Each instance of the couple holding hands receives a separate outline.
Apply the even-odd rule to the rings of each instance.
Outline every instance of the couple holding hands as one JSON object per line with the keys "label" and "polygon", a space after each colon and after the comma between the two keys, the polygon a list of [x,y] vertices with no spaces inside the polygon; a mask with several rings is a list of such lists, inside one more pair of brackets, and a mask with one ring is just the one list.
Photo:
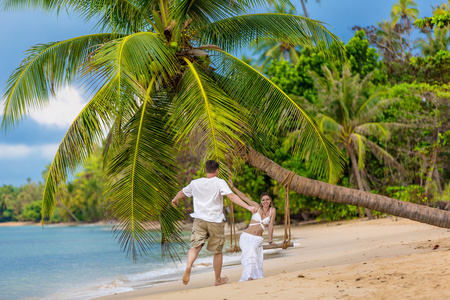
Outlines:
{"label": "couple holding hands", "polygon": [[273,228],[276,212],[269,194],[264,192],[260,198],[260,204],[250,199],[236,188],[232,187],[235,192],[234,194],[224,179],[218,178],[219,163],[213,160],[208,160],[205,165],[206,177],[196,179],[177,193],[172,202],[173,206],[178,205],[179,199],[186,197],[193,197],[194,212],[190,215],[194,220],[191,237],[191,246],[187,258],[187,266],[182,280],[185,285],[189,282],[192,266],[204,244],[209,239],[206,249],[214,253],[213,266],[215,274],[215,285],[221,285],[229,281],[227,277],[221,277],[223,257],[222,251],[225,240],[224,227],[225,217],[223,213],[223,195],[227,196],[232,202],[252,212],[252,217],[248,228],[240,236],[241,259],[243,271],[240,281],[244,281],[263,278],[263,239],[262,235],[265,229],[268,228],[269,244],[273,244]]}

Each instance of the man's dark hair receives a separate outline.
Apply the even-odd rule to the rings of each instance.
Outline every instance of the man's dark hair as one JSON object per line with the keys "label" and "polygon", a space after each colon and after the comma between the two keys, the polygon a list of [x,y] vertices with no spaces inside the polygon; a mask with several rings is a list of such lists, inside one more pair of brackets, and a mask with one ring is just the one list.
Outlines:
{"label": "man's dark hair", "polygon": [[206,173],[214,173],[219,167],[219,163],[217,161],[213,160],[208,160],[207,162],[206,160],[205,167]]}

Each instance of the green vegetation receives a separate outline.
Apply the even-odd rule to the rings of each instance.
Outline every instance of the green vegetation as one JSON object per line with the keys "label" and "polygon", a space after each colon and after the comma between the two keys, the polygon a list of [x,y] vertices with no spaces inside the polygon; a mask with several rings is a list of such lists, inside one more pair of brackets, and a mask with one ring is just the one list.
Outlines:
{"label": "green vegetation", "polygon": [[[105,219],[103,206],[102,187],[104,180],[104,174],[100,159],[99,150],[97,150],[94,155],[86,162],[83,170],[75,175],[73,180],[68,183],[65,188],[60,191],[59,196],[61,200],[67,208],[61,205],[56,208],[55,213],[51,219],[46,218],[45,221],[50,222],[93,222]],[[37,222],[41,221],[42,201],[44,186],[42,183],[29,182],[21,187],[6,186],[0,187],[0,222],[15,221],[30,221]],[[43,172],[43,177],[46,177],[48,169]]]}

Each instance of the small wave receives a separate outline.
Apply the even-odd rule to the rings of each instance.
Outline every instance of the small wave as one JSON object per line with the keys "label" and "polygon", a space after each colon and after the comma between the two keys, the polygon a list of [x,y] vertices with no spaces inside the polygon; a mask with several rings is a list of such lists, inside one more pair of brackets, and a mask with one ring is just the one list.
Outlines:
{"label": "small wave", "polygon": [[[138,289],[151,287],[166,282],[180,280],[186,266],[186,257],[183,262],[175,264],[169,264],[161,265],[155,269],[134,274],[121,275],[114,279],[90,286],[79,288],[75,288],[71,291],[66,291],[64,295],[56,295],[47,299],[58,299],[62,300],[71,299],[77,300],[84,299],[90,299],[102,296],[131,291]],[[193,268],[201,273],[213,270],[213,256],[205,250],[195,261]],[[227,268],[239,265],[241,257],[240,253],[224,253],[223,258],[223,266]],[[276,248],[275,250],[265,250],[264,253],[269,255],[269,257],[278,252]]]}
{"label": "small wave", "polygon": [[90,286],[79,287],[72,290],[68,290],[64,291],[64,294],[57,294],[51,295],[46,297],[46,299],[53,300],[79,300],[90,299],[103,296],[110,295],[132,291],[135,289],[127,285],[122,281],[117,279],[112,281]]}

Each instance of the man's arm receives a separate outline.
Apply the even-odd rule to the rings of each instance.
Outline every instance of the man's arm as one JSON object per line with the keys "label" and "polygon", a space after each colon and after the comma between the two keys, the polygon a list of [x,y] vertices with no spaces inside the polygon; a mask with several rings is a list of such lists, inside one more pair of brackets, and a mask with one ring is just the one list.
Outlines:
{"label": "man's arm", "polygon": [[179,199],[186,197],[186,196],[181,189],[173,199],[172,202],[171,200],[173,206],[174,206],[178,205],[179,201]]}
{"label": "man's arm", "polygon": [[232,188],[238,196],[239,197],[245,202],[250,205],[258,208],[260,207],[259,203],[256,202],[252,200],[246,195],[235,187],[233,185]]}
{"label": "man's arm", "polygon": [[249,205],[239,198],[236,194],[233,193],[225,195],[232,201],[232,202],[248,210],[253,213],[256,213],[258,210],[258,208],[253,206]]}

